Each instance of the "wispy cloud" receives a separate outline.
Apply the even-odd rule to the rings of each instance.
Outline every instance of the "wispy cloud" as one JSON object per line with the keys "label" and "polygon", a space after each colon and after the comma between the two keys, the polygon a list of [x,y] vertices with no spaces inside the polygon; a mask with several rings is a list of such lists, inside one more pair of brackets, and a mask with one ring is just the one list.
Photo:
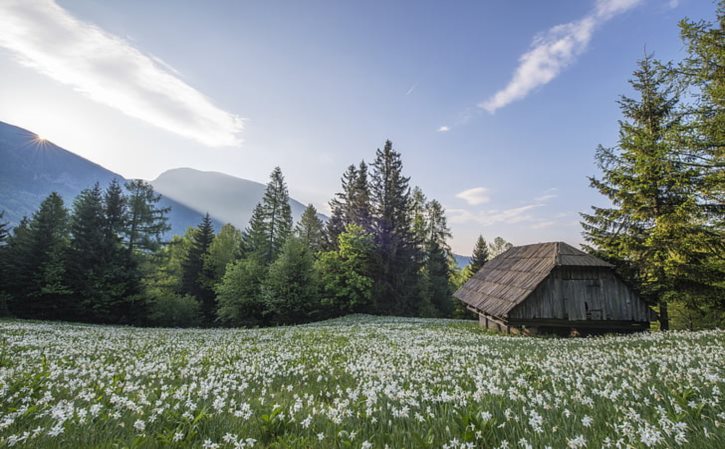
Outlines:
{"label": "wispy cloud", "polygon": [[445,133],[449,131],[450,131],[450,127],[446,125],[439,127],[436,132]]}
{"label": "wispy cloud", "polygon": [[545,204],[529,204],[519,207],[500,210],[494,209],[475,212],[463,209],[448,209],[449,221],[454,224],[475,223],[485,226],[501,223],[512,224],[533,220],[534,218],[531,212],[535,209],[543,206]]}
{"label": "wispy cloud", "polygon": [[478,105],[491,113],[513,102],[524,98],[536,88],[548,83],[556,77],[580,55],[585,51],[596,28],[615,16],[632,9],[644,0],[598,0],[593,11],[581,19],[571,22],[554,26],[546,32],[535,37],[528,52],[524,53],[519,59],[519,65],[514,73],[512,78],[505,87],[483,102]]}
{"label": "wispy cloud", "polygon": [[24,1],[5,0],[0,3],[2,22],[0,29],[0,46],[11,51],[20,63],[72,88],[93,100],[157,127],[210,146],[239,145],[243,122],[241,118],[216,106],[204,95],[180,79],[177,72],[158,58],[141,52],[125,40],[89,23],[79,20],[51,0]]}
{"label": "wispy cloud", "polygon": [[415,84],[411,85],[411,87],[406,91],[405,95],[407,96],[412,94],[416,89],[418,85],[416,82]]}
{"label": "wispy cloud", "polygon": [[[463,209],[449,208],[447,212],[449,216],[449,222],[456,224],[473,223],[485,226],[493,225],[498,223],[511,224],[526,222],[533,223],[532,228],[543,228],[554,225],[557,222],[553,219],[537,217],[534,212],[538,209],[548,205],[549,201],[557,196],[554,192],[556,192],[556,188],[547,189],[547,190],[541,195],[521,206],[504,209],[493,209],[474,211]],[[470,205],[482,204],[482,202],[472,202],[468,199],[481,199],[485,198],[485,202],[489,202],[488,189],[480,188],[466,190],[456,195],[456,197],[466,199]],[[478,189],[483,189],[483,192],[477,192]]]}
{"label": "wispy cloud", "polygon": [[486,203],[490,201],[490,190],[485,187],[475,187],[458,193],[454,196],[463,200],[470,205],[477,205]]}

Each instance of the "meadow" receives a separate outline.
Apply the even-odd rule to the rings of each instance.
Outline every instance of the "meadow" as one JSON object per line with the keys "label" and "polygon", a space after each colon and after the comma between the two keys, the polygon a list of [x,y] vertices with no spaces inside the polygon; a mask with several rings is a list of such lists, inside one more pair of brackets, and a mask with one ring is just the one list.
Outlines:
{"label": "meadow", "polygon": [[725,331],[676,332],[570,339],[515,337],[489,335],[470,322],[354,316],[310,325],[247,330],[217,329],[194,330],[154,329],[13,321],[0,321],[0,447],[37,448],[313,448],[573,448],[725,448],[725,411],[722,394],[725,378]]}

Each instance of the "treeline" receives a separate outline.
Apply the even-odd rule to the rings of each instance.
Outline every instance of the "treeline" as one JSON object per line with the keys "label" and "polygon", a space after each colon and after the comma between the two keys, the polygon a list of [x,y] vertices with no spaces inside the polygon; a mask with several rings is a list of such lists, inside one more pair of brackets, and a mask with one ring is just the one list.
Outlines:
{"label": "treeline", "polygon": [[623,118],[620,122],[619,141],[615,148],[598,147],[596,157],[602,176],[590,178],[592,186],[609,200],[610,207],[593,207],[590,213],[582,214],[584,233],[590,251],[614,263],[621,274],[640,290],[642,297],[657,305],[662,330],[669,328],[671,316],[674,328],[725,327],[725,235],[723,228],[725,213],[725,33],[725,0],[717,5],[717,23],[680,21],[680,29],[686,55],[680,62],[661,62],[649,54],[640,61],[630,84],[637,95],[620,97],[619,103]]}
{"label": "treeline", "polygon": [[82,192],[74,201],[71,213],[67,210],[61,197],[56,193],[50,194],[30,218],[24,218],[8,236],[7,224],[0,225],[0,312],[24,318],[58,319],[105,323],[121,323],[142,322],[146,313],[144,297],[144,276],[151,258],[160,248],[161,237],[168,229],[166,222],[167,209],[158,207],[159,195],[155,194],[151,186],[139,180],[129,182],[123,187],[114,179],[104,191],[98,184]]}
{"label": "treeline", "polygon": [[297,223],[293,224],[287,187],[280,168],[273,170],[263,198],[254,210],[248,227],[242,231],[227,223],[216,233],[208,213],[198,226],[162,245],[161,237],[168,229],[165,209],[157,207],[159,196],[143,181],[128,182],[124,187],[115,181],[104,191],[97,185],[80,193],[68,212],[58,194],[51,194],[31,217],[22,221],[9,236],[5,226],[0,226],[3,298],[0,303],[6,313],[25,318],[77,320],[86,322],[176,326],[249,326],[299,323],[352,313],[442,317],[466,315],[451,294],[461,279],[447,242],[451,235],[442,205],[436,200],[430,200],[404,176],[401,157],[388,140],[369,167],[365,162],[350,166],[342,176],[342,188],[330,203],[332,214],[325,224],[311,204]]}

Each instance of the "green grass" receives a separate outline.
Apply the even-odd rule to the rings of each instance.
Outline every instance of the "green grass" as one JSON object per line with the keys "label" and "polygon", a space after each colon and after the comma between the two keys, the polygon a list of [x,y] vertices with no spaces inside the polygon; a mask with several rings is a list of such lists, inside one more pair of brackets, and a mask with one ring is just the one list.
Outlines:
{"label": "green grass", "polygon": [[721,391],[725,374],[725,331],[659,333],[579,339],[524,338],[488,335],[471,322],[355,316],[305,326],[246,330],[196,330],[144,329],[12,321],[0,321],[0,447],[47,448],[150,448],[154,447],[203,448],[476,448],[725,447],[725,413]]}

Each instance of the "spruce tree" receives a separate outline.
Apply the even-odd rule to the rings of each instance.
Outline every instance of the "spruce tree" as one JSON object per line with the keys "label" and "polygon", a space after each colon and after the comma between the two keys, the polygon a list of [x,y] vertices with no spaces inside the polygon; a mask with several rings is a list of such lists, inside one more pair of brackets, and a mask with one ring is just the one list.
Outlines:
{"label": "spruce tree", "polygon": [[415,315],[419,309],[417,289],[419,266],[416,260],[417,245],[412,232],[409,212],[410,200],[409,178],[403,176],[401,154],[393,150],[391,141],[386,141],[383,150],[377,150],[373,168],[371,184],[371,199],[373,214],[373,225],[377,250],[377,264],[374,277],[376,287],[375,300],[379,313],[401,315]]}
{"label": "spruce tree", "polygon": [[109,235],[107,222],[104,211],[103,193],[98,182],[93,187],[82,191],[74,202],[70,228],[71,238],[66,260],[69,283],[79,301],[78,319],[94,322],[114,322],[113,310],[119,298],[112,294],[107,277],[112,273],[110,247],[115,241],[115,236]]}
{"label": "spruce tree", "polygon": [[332,214],[326,225],[327,249],[333,250],[337,248],[337,238],[345,229],[348,224],[355,224],[360,226],[368,232],[372,232],[372,218],[370,194],[370,185],[368,179],[368,168],[363,160],[358,166],[350,165],[341,178],[341,185],[342,189],[329,204]]}
{"label": "spruce tree", "polygon": [[430,304],[435,308],[437,316],[450,317],[453,310],[451,277],[453,273],[453,256],[447,241],[451,238],[451,233],[448,227],[444,209],[437,200],[433,200],[426,204],[426,218],[425,253],[422,288],[423,304]]}
{"label": "spruce tree", "polygon": [[295,234],[310,250],[314,255],[323,249],[324,241],[324,226],[317,214],[316,208],[310,203],[305,210],[300,220],[295,229]]}
{"label": "spruce tree", "polygon": [[467,269],[471,276],[478,272],[484,265],[489,259],[489,250],[488,245],[482,235],[479,236],[474,247],[470,262],[467,267]]}
{"label": "spruce tree", "polygon": [[67,286],[64,259],[68,245],[68,215],[60,196],[53,191],[41,204],[30,220],[24,219],[13,231],[13,236],[9,239],[6,255],[9,269],[7,290],[10,295],[10,311],[19,317],[42,319],[67,319],[71,317],[68,311],[71,290]]}
{"label": "spruce tree", "polygon": [[250,221],[249,233],[249,243],[251,252],[264,265],[269,265],[276,259],[284,243],[291,233],[292,229],[292,218],[288,190],[280,168],[276,166],[270,176],[262,201],[256,206]]}
{"label": "spruce tree", "polygon": [[333,250],[337,248],[337,244],[338,236],[343,232],[345,228],[351,221],[351,203],[354,190],[357,184],[358,173],[356,165],[350,165],[343,174],[341,178],[341,184],[342,190],[336,194],[329,204],[332,214],[327,223],[326,233],[328,241],[328,249]]}
{"label": "spruce tree", "polygon": [[213,277],[210,267],[205,265],[205,261],[208,256],[210,248],[215,237],[211,218],[207,212],[193,234],[192,241],[182,266],[181,293],[190,295],[196,298],[200,302],[204,324],[212,325],[216,317],[216,305],[214,299],[214,293],[210,284],[209,279]]}
{"label": "spruce tree", "polygon": [[361,161],[358,166],[357,171],[357,175],[353,184],[349,198],[349,224],[355,224],[361,227],[367,232],[372,232],[372,221],[370,184],[368,178],[368,168],[365,162]]}
{"label": "spruce tree", "polygon": [[161,195],[155,193],[152,186],[143,180],[133,180],[126,183],[128,212],[126,228],[126,246],[129,253],[147,254],[158,249],[160,245],[162,237],[170,228],[167,217],[170,208],[162,208],[157,205],[161,199]]}
{"label": "spruce tree", "polygon": [[640,98],[621,97],[619,103],[624,119],[620,123],[619,147],[607,148],[600,146],[597,150],[597,163],[602,172],[601,178],[590,177],[590,185],[610,200],[612,207],[592,207],[593,213],[582,215],[585,240],[599,255],[615,263],[623,275],[640,286],[644,298],[658,303],[661,328],[667,330],[669,326],[667,303],[668,292],[675,288],[675,278],[667,271],[683,253],[682,243],[688,232],[698,232],[691,219],[694,197],[690,190],[694,183],[695,171],[680,163],[673,147],[682,130],[682,116],[677,113],[678,94],[666,71],[649,55],[640,61],[631,84]]}

